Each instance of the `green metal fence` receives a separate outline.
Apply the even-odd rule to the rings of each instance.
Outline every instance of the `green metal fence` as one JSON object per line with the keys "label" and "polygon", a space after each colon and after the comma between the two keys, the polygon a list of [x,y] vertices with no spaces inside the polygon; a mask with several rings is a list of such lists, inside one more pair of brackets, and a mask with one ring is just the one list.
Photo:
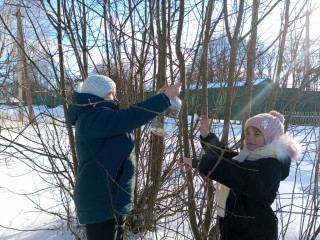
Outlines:
{"label": "green metal fence", "polygon": [[[308,123],[313,122],[320,121],[320,92],[312,91],[305,91],[301,92],[297,89],[288,88],[279,90],[278,89],[279,95],[275,105],[274,110],[280,111],[281,113],[286,114],[292,110],[293,104],[295,106],[292,117],[292,122],[304,122]],[[224,108],[226,97],[226,88],[208,88],[208,108],[210,116],[219,119],[224,119]],[[271,90],[268,84],[253,85],[251,115],[267,111],[268,105],[270,100]],[[233,105],[232,103],[231,118],[233,120],[242,120],[244,106],[245,86],[239,86],[234,88],[234,92],[232,96]],[[188,98],[189,114],[192,114],[193,106],[195,109],[195,113],[200,114],[201,94],[201,90],[194,90],[189,90]],[[33,98],[33,104],[38,105],[45,105],[50,108],[53,108],[62,104],[61,98],[58,96],[43,96],[41,97]],[[146,97],[151,96],[151,93],[146,93]]]}

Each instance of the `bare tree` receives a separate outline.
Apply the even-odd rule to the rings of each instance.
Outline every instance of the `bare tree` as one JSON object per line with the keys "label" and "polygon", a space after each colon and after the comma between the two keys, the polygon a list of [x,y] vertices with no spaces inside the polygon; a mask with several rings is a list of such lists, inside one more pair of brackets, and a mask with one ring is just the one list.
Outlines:
{"label": "bare tree", "polygon": [[224,0],[224,15],[226,31],[228,38],[230,46],[230,53],[229,66],[228,81],[226,97],[225,106],[224,123],[223,134],[221,140],[226,146],[228,142],[229,128],[229,122],[231,118],[232,95],[233,87],[235,76],[236,63],[237,51],[240,41],[239,35],[240,33],[241,23],[243,19],[244,1],[240,0],[239,4],[239,8],[237,9],[236,24],[232,33],[229,25],[228,8],[228,1]]}
{"label": "bare tree", "polygon": [[[182,82],[183,100],[183,104],[181,117],[182,127],[182,139],[178,139],[183,141],[183,147],[184,151],[180,153],[185,156],[190,157],[189,137],[188,130],[188,103],[187,98],[188,94],[188,90],[186,87],[185,61],[181,48],[181,41],[185,10],[184,0],[181,0],[179,7],[179,16],[177,32],[176,48],[177,56],[179,63],[180,81]],[[192,231],[195,239],[201,239],[201,235],[199,230],[197,227],[197,220],[195,212],[193,209],[196,209],[196,204],[193,197],[194,192],[193,179],[191,173],[187,173],[186,177],[188,181],[188,209],[189,209],[188,213]]]}
{"label": "bare tree", "polygon": [[[248,58],[247,62],[247,66],[246,71],[247,69],[246,83],[245,96],[243,112],[242,123],[242,130],[241,139],[243,140],[244,138],[244,125],[248,118],[250,117],[252,100],[252,95],[253,81],[256,63],[256,50],[257,36],[258,20],[258,16],[260,4],[259,0],[253,2],[252,12],[251,29],[252,29],[248,49],[247,58]],[[241,148],[243,148],[243,141],[241,143]]]}
{"label": "bare tree", "polygon": [[[12,63],[14,55],[16,55],[14,49],[13,44],[14,43],[10,44],[10,40],[8,32],[5,27],[1,26],[0,37],[0,72],[1,76],[0,85],[0,95],[2,99],[8,99],[10,95],[8,92],[10,93],[10,90],[8,86],[10,84],[10,80],[9,76],[12,71],[14,67]],[[9,1],[8,4],[1,4],[0,9],[1,7],[1,16],[3,21],[6,22],[8,27],[11,28],[14,22],[10,20],[13,13],[13,7],[9,4],[13,1]]]}
{"label": "bare tree", "polygon": [[[288,134],[305,130],[303,142],[310,154],[305,154],[292,168],[296,170],[297,186],[304,161],[315,162],[310,173],[313,177],[307,186],[298,186],[306,191],[298,193],[307,204],[296,210],[294,204],[297,190],[279,196],[277,210],[280,221],[280,237],[286,239],[293,221],[298,215],[301,222],[300,239],[315,239],[319,234],[319,217],[317,211],[319,204],[317,196],[318,187],[319,149],[314,149],[319,126],[297,128],[289,122],[299,104],[299,97],[305,93],[305,87],[319,80],[318,50],[310,41],[310,69],[307,74],[304,69],[303,31],[298,28],[298,19],[305,19],[299,10],[296,15],[289,15],[288,22],[287,34],[282,30],[279,34],[283,45],[276,46],[279,36],[275,36],[270,42],[262,41],[260,27],[266,17],[274,11],[282,1],[254,1],[252,6],[245,1],[151,1],[87,1],[59,0],[55,6],[51,1],[19,1],[22,6],[29,5],[24,11],[25,23],[25,54],[31,80],[45,87],[32,89],[32,94],[41,94],[35,91],[44,91],[59,100],[62,114],[53,113],[56,109],[43,108],[41,113],[35,113],[37,123],[31,126],[18,124],[14,117],[5,115],[1,108],[1,159],[18,161],[37,172],[45,186],[40,192],[53,191],[56,208],[49,209],[35,200],[39,198],[39,192],[25,194],[40,210],[60,219],[78,240],[84,237],[83,227],[79,225],[73,204],[73,191],[78,167],[72,127],[67,124],[64,117],[70,100],[70,94],[76,90],[76,85],[91,73],[106,74],[115,80],[122,107],[129,106],[153,93],[164,84],[180,81],[184,84],[181,98],[183,102],[182,113],[176,123],[178,129],[173,137],[161,138],[150,133],[150,125],[146,124],[135,131],[137,164],[136,179],[137,186],[134,197],[134,209],[128,216],[130,223],[127,227],[128,232],[134,232],[141,238],[163,238],[186,239],[217,239],[218,235],[215,206],[215,183],[194,172],[184,173],[177,168],[175,161],[181,155],[196,157],[202,154],[199,144],[197,114],[202,113],[217,116],[220,111],[225,113],[223,126],[218,119],[212,121],[210,129],[223,138],[223,142],[236,146],[241,127],[231,121],[232,108],[242,96],[246,96],[246,107],[251,105],[251,80],[257,76],[267,75],[279,80],[277,88],[285,86],[285,80],[294,79],[296,92],[290,99],[277,98],[281,111],[288,111],[286,126]],[[0,49],[1,91],[12,93],[16,81],[13,43],[17,40],[15,19],[5,11],[1,11]],[[236,98],[238,91],[234,86],[239,78],[247,78],[248,93]],[[219,82],[220,86],[217,96],[211,96],[206,84]],[[284,206],[280,204],[284,198],[293,199]],[[242,119],[250,117],[250,106]],[[283,4],[289,9],[289,0]],[[214,106],[209,104],[214,97]],[[8,10],[14,6],[7,5]],[[247,25],[248,18],[252,24]],[[276,56],[275,52],[284,56]]]}

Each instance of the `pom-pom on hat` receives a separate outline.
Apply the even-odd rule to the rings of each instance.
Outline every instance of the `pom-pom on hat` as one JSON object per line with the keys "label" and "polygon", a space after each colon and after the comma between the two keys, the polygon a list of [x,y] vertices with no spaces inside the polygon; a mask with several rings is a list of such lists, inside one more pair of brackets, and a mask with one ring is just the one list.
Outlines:
{"label": "pom-pom on hat", "polygon": [[111,79],[103,75],[91,75],[85,80],[81,88],[81,93],[87,93],[95,95],[100,97],[103,98],[105,97],[107,93],[109,93],[112,89],[116,87],[116,86],[115,82]]}
{"label": "pom-pom on hat", "polygon": [[261,131],[264,136],[265,140],[265,144],[269,144],[271,142],[275,139],[280,137],[284,135],[284,127],[283,125],[285,120],[284,116],[280,113],[278,112],[273,110],[268,113],[264,113],[256,115],[248,119],[245,125],[245,131],[248,127],[252,126],[255,127]]}

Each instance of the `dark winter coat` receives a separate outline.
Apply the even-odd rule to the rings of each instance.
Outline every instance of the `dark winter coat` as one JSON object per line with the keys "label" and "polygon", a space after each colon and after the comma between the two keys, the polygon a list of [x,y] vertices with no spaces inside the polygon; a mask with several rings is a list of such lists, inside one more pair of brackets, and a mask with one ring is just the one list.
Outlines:
{"label": "dark winter coat", "polygon": [[94,95],[75,92],[73,96],[73,104],[69,106],[67,117],[69,122],[75,126],[75,137],[78,165],[79,163],[74,194],[74,200],[79,220],[81,224],[88,224],[102,222],[119,216],[126,213],[132,209],[135,180],[136,163],[135,154],[135,142],[133,130],[145,124],[170,106],[169,98],[164,94],[158,94],[144,101],[138,103],[126,109],[119,110],[116,101],[107,101]]}
{"label": "dark winter coat", "polygon": [[[211,173],[210,170],[214,168],[220,157],[221,151],[224,147],[215,134],[211,133],[206,139],[201,138],[201,143],[205,153],[200,160],[193,159],[192,163],[193,167],[197,167],[199,172],[213,179],[230,188],[230,192],[227,199],[225,212],[225,216],[219,218],[220,233],[223,240],[276,240],[278,235],[277,226],[277,218],[271,207],[277,193],[279,187],[280,181],[285,179],[289,174],[291,159],[288,157],[283,161],[273,158],[262,158],[255,161],[249,161],[239,162],[233,159],[238,153],[230,151],[225,152],[221,161]],[[218,146],[219,148],[213,147]]]}

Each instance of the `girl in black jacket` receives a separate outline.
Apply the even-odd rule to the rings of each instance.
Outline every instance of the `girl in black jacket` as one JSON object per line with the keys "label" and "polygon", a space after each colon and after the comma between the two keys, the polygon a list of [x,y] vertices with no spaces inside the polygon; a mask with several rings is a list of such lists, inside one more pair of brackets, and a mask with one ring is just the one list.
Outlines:
{"label": "girl in black jacket", "polygon": [[209,121],[208,117],[204,115],[200,116],[200,132],[201,144],[204,150],[204,155],[199,159],[192,159],[184,157],[178,160],[179,167],[185,166],[187,171],[193,168],[197,168],[200,173],[217,181],[216,190],[216,203],[221,239],[226,240],[276,240],[278,235],[277,224],[277,218],[271,207],[277,193],[279,187],[280,181],[284,180],[289,174],[291,161],[295,161],[298,157],[300,146],[293,138],[284,134],[284,119],[283,115],[275,111],[267,113],[259,114],[249,119],[245,125],[245,148],[238,153],[225,148],[214,133],[209,133]]}

